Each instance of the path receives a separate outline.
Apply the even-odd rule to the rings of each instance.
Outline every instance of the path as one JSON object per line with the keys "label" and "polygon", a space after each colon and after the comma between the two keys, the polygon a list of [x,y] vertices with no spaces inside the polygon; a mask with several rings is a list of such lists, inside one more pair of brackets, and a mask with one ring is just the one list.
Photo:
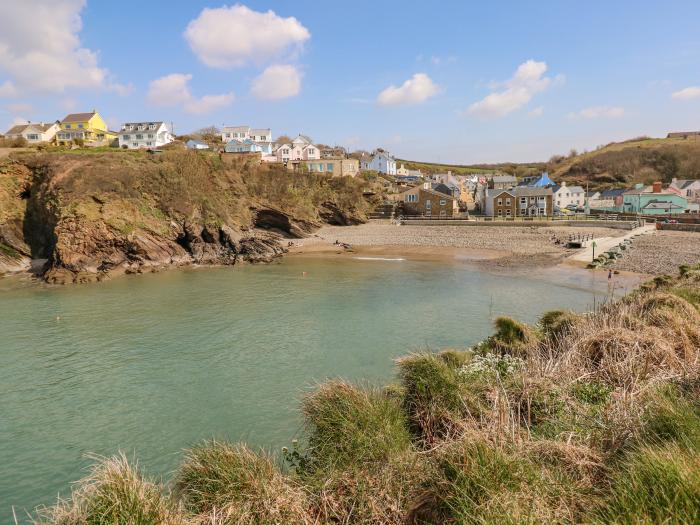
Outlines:
{"label": "path", "polygon": [[648,234],[656,231],[656,224],[645,224],[644,226],[637,228],[622,236],[618,237],[604,237],[594,238],[593,241],[587,244],[589,245],[568,258],[572,261],[591,262],[593,259],[593,250],[592,243],[596,243],[595,251],[597,255],[601,254],[620,244],[624,240],[640,234]]}

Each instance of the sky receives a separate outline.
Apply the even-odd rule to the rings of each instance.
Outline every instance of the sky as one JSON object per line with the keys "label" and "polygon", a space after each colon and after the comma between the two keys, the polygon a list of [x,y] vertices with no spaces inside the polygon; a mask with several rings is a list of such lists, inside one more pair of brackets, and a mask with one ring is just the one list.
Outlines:
{"label": "sky", "polygon": [[697,0],[539,1],[353,1],[248,1],[241,3],[210,0],[169,1],[0,0],[0,129],[22,121],[53,121],[69,113],[98,110],[114,130],[124,121],[171,121],[177,134],[207,126],[238,125],[272,128],[274,136],[306,133],[317,142],[357,149],[385,148],[400,158],[447,163],[521,162],[547,160],[550,156],[644,135],[663,136],[671,130],[700,130],[700,4]]}

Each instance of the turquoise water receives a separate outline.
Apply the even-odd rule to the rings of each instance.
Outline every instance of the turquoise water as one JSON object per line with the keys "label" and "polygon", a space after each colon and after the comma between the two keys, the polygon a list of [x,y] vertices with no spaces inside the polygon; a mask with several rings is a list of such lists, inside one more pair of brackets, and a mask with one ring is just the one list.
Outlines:
{"label": "turquoise water", "polygon": [[215,437],[275,448],[288,444],[300,430],[299,398],[316,384],[332,376],[385,384],[392,376],[392,359],[417,349],[469,346],[491,333],[490,318],[505,313],[530,322],[545,310],[566,307],[582,310],[593,305],[595,292],[605,292],[592,273],[490,274],[468,265],[430,262],[308,258],[289,258],[280,264],[213,269],[194,269],[120,278],[106,283],[55,288],[24,284],[16,278],[0,279],[0,523],[11,522],[11,505],[21,510],[53,502],[57,494],[68,495],[69,482],[79,479],[90,462],[87,453],[109,455],[121,450],[136,456],[151,474],[167,476],[177,466],[182,449],[203,439]]}

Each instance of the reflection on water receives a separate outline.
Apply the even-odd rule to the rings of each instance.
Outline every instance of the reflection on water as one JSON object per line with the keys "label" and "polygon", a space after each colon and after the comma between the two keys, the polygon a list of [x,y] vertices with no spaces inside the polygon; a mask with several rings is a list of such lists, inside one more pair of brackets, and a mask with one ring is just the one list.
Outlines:
{"label": "reflection on water", "polygon": [[59,491],[65,496],[70,482],[81,477],[88,462],[85,453],[111,454],[120,449],[135,454],[150,473],[168,475],[178,463],[182,449],[202,439],[216,437],[276,448],[289,443],[301,425],[298,409],[300,394],[327,378],[336,376],[382,383],[391,378],[392,359],[415,349],[470,346],[490,333],[490,318],[505,313],[530,322],[545,310],[566,307],[582,310],[593,305],[595,283],[591,274],[555,274],[556,285],[548,274],[503,276],[486,273],[466,265],[447,265],[431,262],[338,259],[290,258],[279,265],[213,269],[196,269],[122,278],[102,284],[51,288],[23,283],[15,278],[0,280],[0,517],[0,523],[9,522],[12,504],[22,509],[52,502]]}

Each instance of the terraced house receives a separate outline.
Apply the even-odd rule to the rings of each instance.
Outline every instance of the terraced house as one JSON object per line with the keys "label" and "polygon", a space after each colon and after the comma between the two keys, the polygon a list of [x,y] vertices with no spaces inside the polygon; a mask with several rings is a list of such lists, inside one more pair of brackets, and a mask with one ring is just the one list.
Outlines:
{"label": "terraced house", "polygon": [[487,190],[485,200],[485,215],[500,218],[531,217],[550,216],[553,212],[553,194],[551,188],[542,188],[520,186],[506,190],[494,189]]}
{"label": "terraced house", "polygon": [[407,216],[444,217],[453,217],[459,215],[459,208],[457,199],[448,195],[433,190],[421,185],[408,189],[401,193],[389,195],[388,199],[397,203],[397,214]]}
{"label": "terraced house", "polygon": [[168,126],[161,120],[156,122],[147,122],[127,123],[123,124],[119,133],[119,147],[126,149],[148,149],[161,147],[173,141],[173,136]]}
{"label": "terraced house", "polygon": [[69,145],[77,141],[81,141],[87,146],[95,146],[108,145],[117,138],[118,134],[112,131],[109,131],[106,123],[95,109],[93,112],[69,114],[60,122],[60,130],[56,136],[58,145]]}

